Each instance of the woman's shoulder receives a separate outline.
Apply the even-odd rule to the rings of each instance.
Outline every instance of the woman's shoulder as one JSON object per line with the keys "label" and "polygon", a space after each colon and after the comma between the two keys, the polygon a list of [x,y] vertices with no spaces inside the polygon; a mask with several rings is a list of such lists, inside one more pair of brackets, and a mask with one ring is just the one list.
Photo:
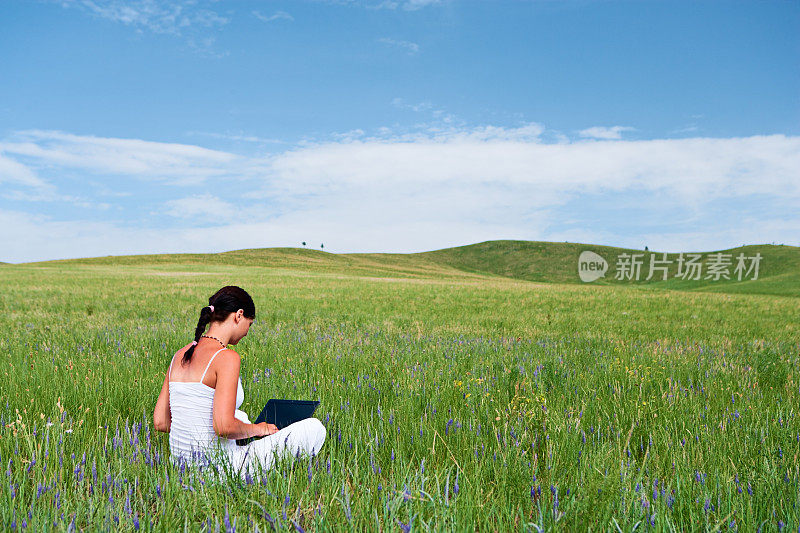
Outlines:
{"label": "woman's shoulder", "polygon": [[241,360],[240,354],[234,350],[230,348],[225,348],[220,351],[217,357],[219,358],[221,357],[228,361],[233,362],[239,364]]}
{"label": "woman's shoulder", "polygon": [[235,350],[225,347],[227,348],[219,349],[212,356],[212,362],[215,366],[218,362],[226,366],[239,365],[241,361],[241,356]]}
{"label": "woman's shoulder", "polygon": [[225,374],[239,374],[241,366],[241,356],[234,350],[228,348],[220,350],[210,365],[210,367],[215,369],[216,372],[221,372]]}

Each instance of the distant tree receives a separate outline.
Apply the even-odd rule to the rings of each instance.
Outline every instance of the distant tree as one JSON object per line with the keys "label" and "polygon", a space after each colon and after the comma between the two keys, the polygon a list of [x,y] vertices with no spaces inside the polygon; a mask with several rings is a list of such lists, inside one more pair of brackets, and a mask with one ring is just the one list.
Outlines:
{"label": "distant tree", "polygon": [[648,251],[648,246],[645,246],[644,249],[646,251]]}
{"label": "distant tree", "polygon": [[321,244],[321,249],[324,249],[324,244]]}
{"label": "distant tree", "polygon": [[306,246],[306,242],[304,240],[302,243],[303,248],[304,247]]}

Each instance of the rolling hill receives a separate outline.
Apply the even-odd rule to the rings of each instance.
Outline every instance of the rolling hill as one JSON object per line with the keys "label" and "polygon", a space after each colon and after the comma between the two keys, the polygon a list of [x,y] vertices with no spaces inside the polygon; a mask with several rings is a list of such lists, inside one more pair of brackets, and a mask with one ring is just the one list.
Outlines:
{"label": "rolling hill", "polygon": [[[600,256],[609,264],[605,276],[590,283],[597,286],[625,285],[646,289],[663,289],[800,296],[800,248],[782,245],[751,245],[709,252],[698,252],[702,266],[700,279],[694,280],[677,276],[678,254],[667,254],[667,280],[662,280],[663,273],[656,270],[652,280],[647,281],[651,256],[663,261],[662,253],[589,244],[502,240],[484,242],[426,252],[405,254],[387,253],[358,253],[338,254],[303,248],[278,248],[246,249],[214,254],[167,254],[100,257],[39,262],[24,264],[41,268],[100,267],[125,266],[139,268],[195,271],[210,266],[252,266],[314,272],[324,272],[363,277],[454,278],[502,278],[532,282],[581,284],[578,274],[578,259],[582,251],[590,250]],[[617,262],[622,254],[638,254],[642,263],[639,279],[617,279]],[[761,255],[757,280],[752,271],[738,280],[735,270],[738,254],[743,254],[748,267],[752,258]],[[731,263],[726,270],[729,277],[709,275],[713,254],[719,253]]]}

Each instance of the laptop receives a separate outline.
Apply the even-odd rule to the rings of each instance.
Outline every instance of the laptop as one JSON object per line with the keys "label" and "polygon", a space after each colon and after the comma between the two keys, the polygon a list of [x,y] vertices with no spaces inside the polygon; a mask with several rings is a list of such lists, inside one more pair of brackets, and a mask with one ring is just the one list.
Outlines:
{"label": "laptop", "polygon": [[[294,400],[270,399],[265,406],[258,417],[253,423],[257,424],[263,422],[276,425],[279,430],[280,430],[298,421],[311,417],[319,405],[320,401],[308,400]],[[264,437],[252,437],[248,438],[235,440],[239,446],[244,446],[255,440],[259,439]]]}

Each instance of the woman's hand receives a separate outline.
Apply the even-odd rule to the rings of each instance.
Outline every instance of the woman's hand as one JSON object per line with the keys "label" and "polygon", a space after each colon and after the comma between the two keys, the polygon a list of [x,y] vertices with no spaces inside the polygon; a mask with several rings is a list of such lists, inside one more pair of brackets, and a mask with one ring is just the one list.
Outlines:
{"label": "woman's hand", "polygon": [[277,426],[273,424],[269,424],[265,422],[260,422],[262,423],[255,424],[259,430],[259,434],[256,436],[267,436],[276,433],[278,430]]}

